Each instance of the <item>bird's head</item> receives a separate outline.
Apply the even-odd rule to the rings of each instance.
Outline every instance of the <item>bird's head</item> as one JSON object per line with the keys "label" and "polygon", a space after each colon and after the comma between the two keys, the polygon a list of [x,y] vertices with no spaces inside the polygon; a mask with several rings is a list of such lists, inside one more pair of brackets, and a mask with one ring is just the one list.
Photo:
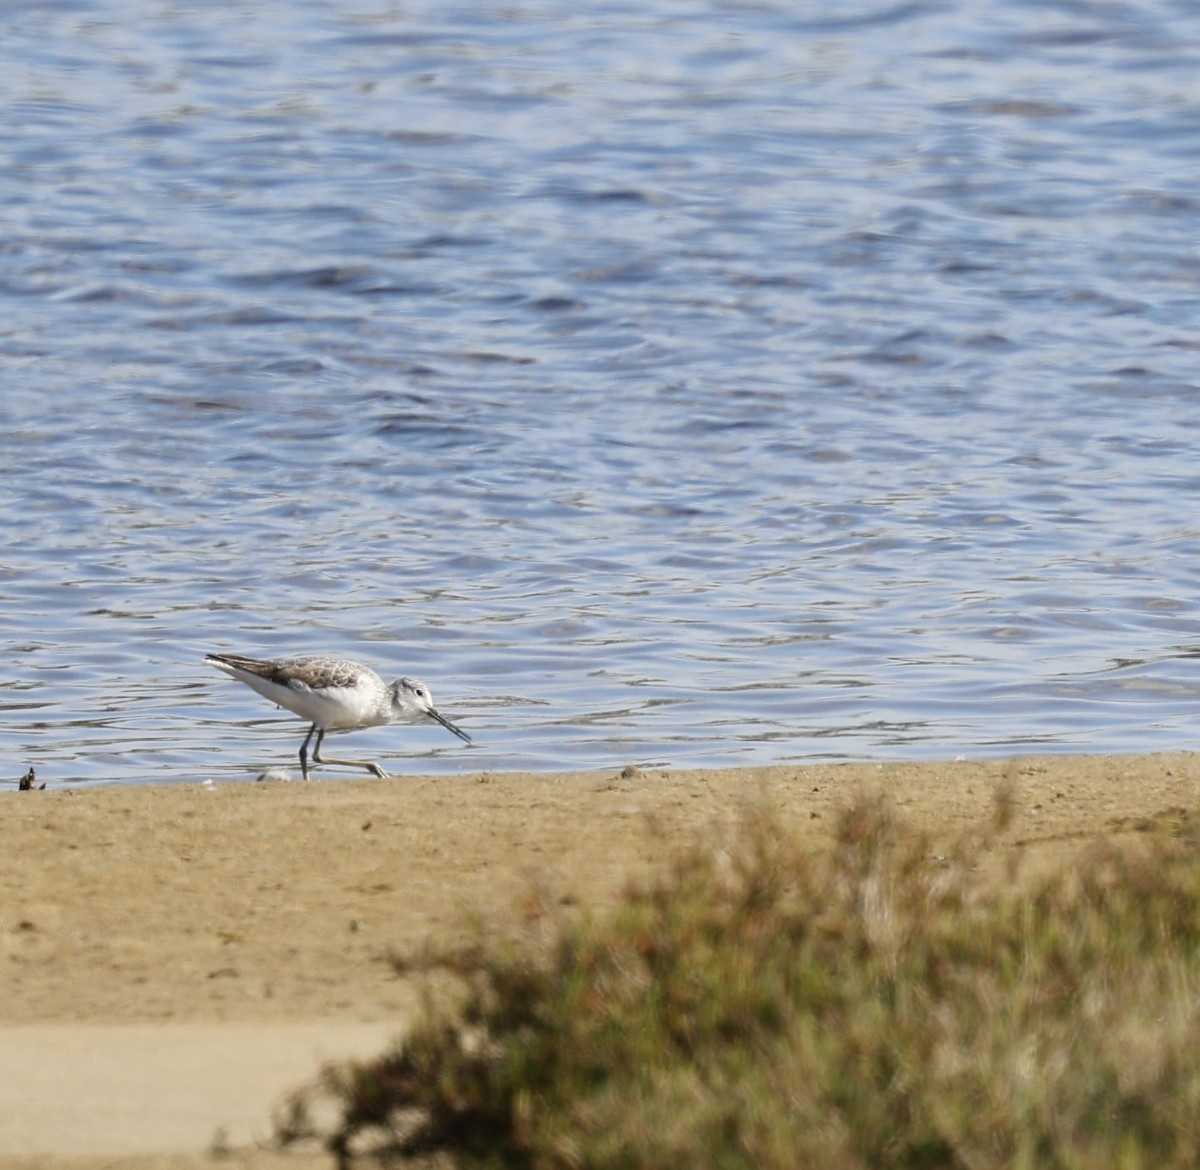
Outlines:
{"label": "bird's head", "polygon": [[407,677],[396,681],[392,687],[393,710],[397,718],[413,721],[423,717],[428,718],[438,723],[466,742],[471,742],[470,737],[453,723],[438,712],[434,706],[430,690],[423,682]]}

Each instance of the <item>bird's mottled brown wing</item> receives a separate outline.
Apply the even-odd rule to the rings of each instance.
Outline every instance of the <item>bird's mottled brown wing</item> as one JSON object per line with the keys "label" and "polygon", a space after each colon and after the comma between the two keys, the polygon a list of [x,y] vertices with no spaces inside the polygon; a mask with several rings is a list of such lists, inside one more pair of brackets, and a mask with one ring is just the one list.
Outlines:
{"label": "bird's mottled brown wing", "polygon": [[338,659],[319,657],[302,657],[265,664],[272,668],[272,673],[262,675],[275,683],[293,688],[298,685],[317,690],[336,687],[349,688],[354,687],[365,669],[353,663]]}

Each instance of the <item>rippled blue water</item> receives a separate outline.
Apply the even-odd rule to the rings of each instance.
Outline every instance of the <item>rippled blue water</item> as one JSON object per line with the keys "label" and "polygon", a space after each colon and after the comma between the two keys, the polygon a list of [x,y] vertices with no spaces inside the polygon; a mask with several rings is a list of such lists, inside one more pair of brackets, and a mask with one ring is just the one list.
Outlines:
{"label": "rippled blue water", "polygon": [[321,0],[193,6],[160,0],[42,0],[9,6],[0,36],[0,465],[3,760],[12,781],[32,762],[50,783],[248,777],[271,763],[292,764],[304,727],[199,662],[210,648],[266,654],[330,650],[428,680],[442,709],[476,736],[468,749],[436,726],[363,731],[342,754],[378,755],[394,772],[769,762],[1191,747],[1198,690],[1200,199],[1197,195],[1200,15],[1193,4],[688,2],[446,6],[414,0]]}

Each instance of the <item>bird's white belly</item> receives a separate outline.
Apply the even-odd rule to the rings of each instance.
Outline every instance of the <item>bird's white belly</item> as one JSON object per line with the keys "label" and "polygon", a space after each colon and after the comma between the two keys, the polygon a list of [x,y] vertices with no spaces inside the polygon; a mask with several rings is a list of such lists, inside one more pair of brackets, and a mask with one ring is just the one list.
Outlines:
{"label": "bird's white belly", "polygon": [[388,722],[387,716],[379,711],[373,695],[356,688],[332,688],[324,691],[299,692],[305,696],[307,709],[304,716],[328,730],[346,730],[380,725]]}
{"label": "bird's white belly", "polygon": [[302,685],[283,686],[275,682],[245,673],[241,673],[237,676],[253,689],[280,706],[325,730],[344,730],[381,725],[390,721],[387,713],[380,709],[377,695],[368,689],[360,687],[344,687],[315,689]]}

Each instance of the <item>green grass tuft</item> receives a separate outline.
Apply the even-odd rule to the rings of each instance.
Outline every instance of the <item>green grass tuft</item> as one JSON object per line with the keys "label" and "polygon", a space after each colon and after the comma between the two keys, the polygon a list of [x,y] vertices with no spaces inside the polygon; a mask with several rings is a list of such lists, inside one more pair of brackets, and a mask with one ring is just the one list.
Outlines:
{"label": "green grass tuft", "polygon": [[[647,1170],[678,1166],[723,1170],[1014,1168],[1169,1170],[1200,1165],[1200,860],[1195,842],[1151,833],[1136,848],[1095,847],[1067,872],[1032,884],[998,873],[984,834],[940,858],[877,799],[862,799],[842,815],[832,850],[802,847],[769,815],[750,818],[731,842],[683,852],[663,877],[632,891],[611,914],[560,921],[551,947],[480,947],[455,960],[468,991],[458,1008],[433,1010],[396,1051],[376,1061],[327,1069],[320,1085],[296,1096],[277,1131],[284,1141],[313,1135],[315,1103],[334,1101],[338,1118],[320,1134],[341,1161],[448,1153],[459,1166]],[[997,822],[1011,815],[1011,796],[1000,795]]]}

